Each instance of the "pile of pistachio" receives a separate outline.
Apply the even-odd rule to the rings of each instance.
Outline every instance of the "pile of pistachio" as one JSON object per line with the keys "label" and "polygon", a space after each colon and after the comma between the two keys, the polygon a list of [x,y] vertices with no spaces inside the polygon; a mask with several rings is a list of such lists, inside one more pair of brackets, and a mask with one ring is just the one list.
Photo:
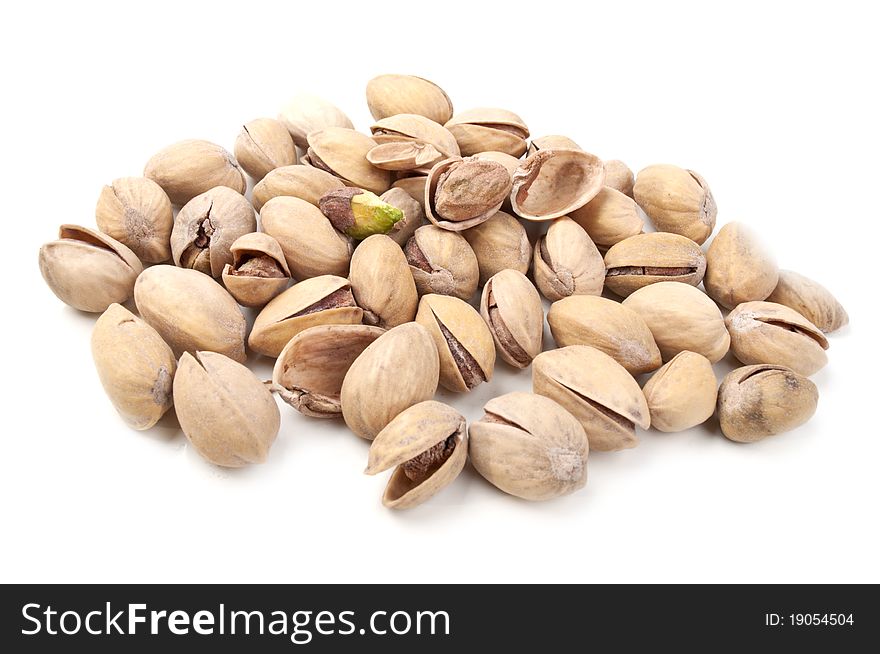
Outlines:
{"label": "pile of pistachio", "polygon": [[[533,139],[521,117],[505,109],[481,108],[455,113],[446,92],[428,80],[406,75],[382,75],[367,83],[367,103],[375,121],[369,135],[359,132],[339,108],[312,96],[297,96],[274,118],[260,118],[243,125],[232,153],[203,139],[174,143],[148,159],[142,177],[117,178],[99,194],[96,229],[63,224],[58,239],[41,247],[38,263],[47,284],[64,303],[83,311],[99,313],[91,344],[98,375],[115,408],[133,429],[149,429],[173,406],[185,436],[205,459],[222,467],[264,462],[281,424],[274,393],[305,416],[342,419],[355,435],[371,440],[367,474],[394,469],[382,500],[387,507],[408,508],[423,502],[455,479],[467,462],[498,489],[528,500],[543,500],[569,493],[585,485],[588,450],[613,451],[637,445],[636,427],[671,432],[692,428],[717,415],[722,433],[732,441],[751,442],[798,427],[817,410],[817,387],[807,378],[826,364],[827,333],[847,324],[847,313],[825,288],[796,272],[780,271],[753,234],[737,222],[723,225],[704,252],[702,246],[714,232],[717,207],[704,177],[673,165],[651,165],[635,176],[622,161],[600,159],[563,135]],[[459,410],[433,399],[439,386],[462,394],[491,379],[497,356],[516,370],[531,367],[533,393],[513,392],[487,401],[483,418],[468,425]],[[276,359],[272,382],[262,382],[244,364],[248,351]],[[718,388],[713,366],[730,351],[744,366],[730,372]],[[544,350],[544,297],[550,302],[547,320],[557,348]],[[259,309],[249,334],[242,306]]]}

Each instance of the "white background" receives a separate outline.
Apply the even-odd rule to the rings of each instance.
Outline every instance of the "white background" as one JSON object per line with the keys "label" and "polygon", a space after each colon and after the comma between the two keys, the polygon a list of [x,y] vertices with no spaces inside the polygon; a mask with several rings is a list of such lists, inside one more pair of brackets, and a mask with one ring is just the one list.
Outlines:
{"label": "white background", "polygon": [[[3,464],[0,470],[0,581],[207,581],[734,582],[880,581],[878,558],[877,296],[878,182],[877,22],[867,3],[606,3],[542,2],[422,2],[60,3],[20,2],[6,8],[0,32],[5,96],[2,102],[3,258]],[[819,412],[806,427],[750,446],[732,444],[714,426],[678,434],[643,433],[636,450],[590,456],[588,485],[575,495],[539,505],[504,496],[468,469],[442,494],[412,512],[392,513],[379,503],[385,479],[364,476],[368,445],[337,423],[308,420],[282,404],[283,427],[266,464],[235,472],[202,462],[170,419],[146,434],[127,430],[100,389],[88,341],[95,317],[68,309],[51,294],[38,274],[37,250],[65,221],[92,226],[100,187],[118,176],[138,175],[151,153],[181,138],[207,138],[231,148],[242,122],[275,113],[297,91],[310,91],[338,103],[363,131],[371,124],[363,89],[372,76],[388,72],[410,72],[439,82],[459,110],[481,105],[507,107],[523,116],[534,134],[564,133],[603,158],[623,158],[634,170],[663,161],[696,169],[709,180],[719,207],[719,223],[740,219],[758,228],[783,265],[816,278],[834,291],[850,312],[851,326],[831,338],[830,364],[813,378],[820,388]],[[496,379],[467,396],[444,396],[474,420],[491,396],[529,386],[529,376],[499,364]],[[270,375],[267,360],[255,363],[261,378]]]}

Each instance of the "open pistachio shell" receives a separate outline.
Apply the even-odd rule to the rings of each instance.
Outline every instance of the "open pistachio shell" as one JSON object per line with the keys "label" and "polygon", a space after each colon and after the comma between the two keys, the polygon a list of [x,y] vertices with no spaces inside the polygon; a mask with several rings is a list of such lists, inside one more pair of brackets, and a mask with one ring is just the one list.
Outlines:
{"label": "open pistachio shell", "polygon": [[240,237],[231,244],[232,263],[225,266],[222,276],[223,284],[233,297],[243,306],[254,307],[261,307],[287,288],[291,275],[281,247],[274,238],[264,232],[253,232]]}
{"label": "open pistachio shell", "polygon": [[388,143],[414,141],[424,143],[432,146],[446,158],[460,156],[460,150],[454,136],[442,125],[420,115],[414,114],[399,114],[379,120],[370,127],[375,142],[381,145]]}
{"label": "open pistachio shell", "polygon": [[483,223],[497,212],[510,192],[512,181],[504,166],[492,161],[469,158],[463,159],[457,157],[438,162],[429,173],[425,189],[425,209],[427,218],[438,227],[452,231],[462,231]]}
{"label": "open pistachio shell", "polygon": [[539,237],[534,249],[533,275],[538,288],[547,299],[553,302],[572,295],[600,295],[603,289],[605,268],[602,256],[584,229],[568,217],[562,217],[552,221],[545,235]]}
{"label": "open pistachio shell", "polygon": [[333,175],[323,170],[309,166],[301,165],[291,165],[277,168],[269,172],[253,189],[253,201],[254,207],[259,213],[268,201],[279,196],[289,196],[296,197],[316,206],[320,198],[328,192],[332,190],[344,188],[343,182]]}
{"label": "open pistachio shell", "polygon": [[357,303],[363,310],[363,319],[366,324],[373,325],[388,329],[413,320],[418,306],[418,294],[405,256],[401,248],[388,236],[377,234],[369,237],[359,244],[352,258],[349,278],[352,292]]}
{"label": "open pistachio shell", "polygon": [[280,113],[278,119],[288,130],[297,147],[305,151],[308,147],[307,137],[312,132],[329,127],[355,128],[350,119],[343,112],[330,102],[316,96],[305,94],[299,94],[286,103]]}
{"label": "open pistachio shell", "polygon": [[847,312],[838,300],[822,285],[796,272],[785,270],[780,270],[778,284],[767,300],[790,307],[802,315],[824,332],[832,332],[848,324],[849,318]]}
{"label": "open pistachio shell", "polygon": [[438,85],[425,79],[411,75],[386,74],[375,77],[367,83],[366,98],[371,115],[377,120],[400,114],[419,114],[442,125],[452,117],[453,107],[448,95]]}
{"label": "open pistachio shell", "polygon": [[156,182],[166,193],[172,203],[182,206],[198,195],[218,186],[226,186],[239,193],[244,193],[248,185],[243,172],[231,154],[219,145],[203,140],[186,140],[172,144],[154,155],[147,163],[144,170],[144,176]]}
{"label": "open pistachio shell", "polygon": [[543,307],[537,290],[523,273],[513,269],[506,269],[497,273],[486,282],[481,298],[480,313],[492,333],[497,351],[506,362],[517,368],[526,368],[542,350],[543,332]]}
{"label": "open pistachio shell", "polygon": [[584,229],[600,250],[606,250],[622,240],[641,233],[645,227],[637,205],[631,198],[616,190],[606,186],[600,190],[592,200],[578,210],[572,212],[570,217]]}
{"label": "open pistachio shell", "polygon": [[675,234],[659,232],[634,235],[617,243],[610,248],[604,257],[605,273],[605,285],[615,294],[625,297],[642,287],[662,281],[675,281],[697,286],[703,279],[706,268],[706,258],[699,245],[686,237]]}
{"label": "open pistachio shell", "polygon": [[507,110],[495,108],[477,108],[455,114],[444,126],[455,136],[463,157],[486,151],[501,151],[518,158],[526,151],[526,140],[530,134],[527,126],[519,116]]}
{"label": "open pistachio shell", "polygon": [[391,185],[390,173],[375,167],[367,160],[367,153],[378,144],[373,139],[352,129],[337,127],[330,127],[309,134],[307,138],[309,146],[307,153],[302,159],[302,163],[330,172],[344,182],[346,186],[352,186],[362,188],[379,195],[386,191]]}
{"label": "open pistachio shell", "polygon": [[424,295],[433,293],[454,296],[466,301],[470,299],[477,290],[479,278],[478,260],[472,248],[461,234],[431,225],[426,225],[417,229],[403,249],[419,294]]}
{"label": "open pistachio shell", "polygon": [[413,140],[382,143],[376,146],[367,153],[366,158],[374,166],[383,170],[404,172],[413,171],[429,171],[433,165],[444,158],[443,154],[432,145]]}
{"label": "open pistachio shell", "polygon": [[522,162],[513,176],[513,185],[510,198],[513,211],[523,219],[540,221],[554,219],[568,214],[582,207],[595,197],[603,187],[605,175],[602,161],[596,156],[581,150],[540,150]]}

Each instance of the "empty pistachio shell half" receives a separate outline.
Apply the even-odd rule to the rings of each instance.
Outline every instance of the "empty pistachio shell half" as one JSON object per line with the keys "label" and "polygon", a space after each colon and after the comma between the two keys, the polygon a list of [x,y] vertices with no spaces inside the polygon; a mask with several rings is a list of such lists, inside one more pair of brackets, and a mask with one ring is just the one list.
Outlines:
{"label": "empty pistachio shell half", "polygon": [[251,307],[260,307],[285,290],[290,280],[290,272],[280,246],[274,238],[262,232],[255,232],[241,236],[235,240],[230,247],[232,262],[224,267],[222,278],[224,286],[241,305]]}
{"label": "empty pistachio shell half", "polygon": [[730,309],[743,302],[758,301],[766,299],[776,286],[778,281],[778,267],[772,256],[763,249],[756,236],[750,229],[740,223],[733,222],[724,225],[714,237],[706,253],[706,270],[704,284],[707,294],[724,307]]}
{"label": "empty pistachio shell half", "polygon": [[484,381],[491,381],[495,360],[495,350],[492,335],[486,323],[472,306],[461,300],[452,296],[430,294],[422,296],[415,319],[417,323],[425,327],[435,343],[439,354],[440,374],[440,384],[449,391],[460,392],[469,391]]}
{"label": "empty pistachio shell half", "polygon": [[349,279],[354,299],[363,310],[363,320],[366,324],[373,325],[388,329],[413,320],[417,309],[419,296],[405,256],[400,247],[389,236],[375,235],[364,240],[355,251],[352,258]]}
{"label": "empty pistachio shell half", "polygon": [[582,426],[572,415],[551,399],[530,393],[514,392],[490,400],[484,407],[485,416],[469,426],[469,457],[475,469],[494,486],[509,494],[531,501],[547,500],[572,493],[585,485],[587,477],[587,462],[590,444]]}
{"label": "empty pistachio shell half", "polygon": [[469,158],[463,159],[455,157],[439,162],[430,171],[425,189],[425,208],[428,219],[439,227],[453,231],[462,231],[486,221],[498,211],[511,189],[511,178],[504,166],[492,161]]}
{"label": "empty pistachio shell half", "polygon": [[467,459],[467,434],[465,418],[452,407],[430,399],[412,406],[398,414],[376,437],[371,444],[366,474],[373,475],[391,468],[395,469],[385,489],[382,502],[387,508],[406,509],[419,505],[447,486],[459,475]]}
{"label": "empty pistachio shell half", "polygon": [[170,201],[160,186],[151,180],[143,177],[127,177],[117,179],[102,189],[96,208],[96,223],[100,231],[129,247],[143,263],[161,263],[171,258],[170,237],[173,224],[173,215]]}
{"label": "empty pistachio shell half", "polygon": [[727,316],[726,323],[731,339],[731,348],[735,356],[744,364],[775,364],[787,367],[808,377],[827,365],[828,342],[821,330],[793,309],[779,304],[763,301],[741,303]]}
{"label": "empty pistachio shell half", "polygon": [[606,250],[622,240],[641,233],[645,227],[636,204],[631,198],[612,188],[604,186],[589,203],[571,213],[570,217],[585,230],[600,250]]}
{"label": "empty pistachio shell half", "polygon": [[446,93],[437,85],[425,79],[409,75],[386,74],[375,77],[367,83],[366,96],[369,109],[374,119],[378,120],[399,114],[418,114],[442,125],[452,117],[453,105]]}
{"label": "empty pistachio shell half", "polygon": [[432,398],[437,388],[439,372],[439,362],[436,345],[425,328],[415,323],[405,323],[384,333],[365,349],[352,364],[345,376],[340,394],[343,417],[347,425],[356,435],[369,440],[374,439],[391,420],[410,406]]}
{"label": "empty pistachio shell half", "polygon": [[177,363],[172,351],[152,327],[119,304],[113,304],[96,320],[91,339],[92,355],[102,386],[116,409],[128,425],[137,430],[150,429],[172,406],[172,385]]}
{"label": "empty pistachio shell half", "polygon": [[611,357],[595,348],[582,345],[574,345],[544,352],[533,359],[533,392],[553,399],[580,421],[588,437],[591,450],[611,451],[634,447],[638,442],[635,432],[635,425],[647,430],[650,425],[650,414],[644,395],[633,377]]}
{"label": "empty pistachio shell half", "polygon": [[419,294],[423,295],[432,293],[453,296],[468,301],[475,294],[479,280],[479,268],[475,253],[464,237],[457,233],[439,228],[433,225],[427,225],[417,229],[403,249]]}
{"label": "empty pistachio shell half", "polygon": [[516,270],[506,269],[497,273],[486,282],[481,296],[480,313],[488,326],[494,340],[497,351],[506,362],[517,368],[526,368],[542,350],[543,332],[543,307],[537,290],[523,273]]}
{"label": "empty pistachio shell half", "polygon": [[722,432],[729,440],[746,443],[758,441],[768,436],[789,431],[807,422],[815,413],[818,402],[818,389],[809,379],[783,366],[761,364],[742,367],[732,371],[724,379],[719,389],[717,411]]}
{"label": "empty pistachio shell half", "polygon": [[345,188],[332,190],[320,198],[318,205],[321,211],[338,231],[358,240],[362,240],[374,234],[385,234],[392,230],[397,222],[403,219],[403,211],[381,200],[379,196],[359,188],[347,187]]}
{"label": "empty pistachio shell half", "polygon": [[373,139],[380,145],[392,143],[419,143],[430,146],[444,158],[460,156],[460,151],[454,136],[441,124],[417,114],[398,114],[378,120],[371,128]]}
{"label": "empty pistachio shell half", "polygon": [[284,124],[277,120],[269,118],[260,118],[244,124],[235,142],[234,153],[241,167],[253,178],[258,181],[275,168],[296,164],[296,150],[290,134]]}
{"label": "empty pistachio shell half", "polygon": [[287,129],[296,146],[305,151],[308,147],[307,136],[312,132],[331,127],[337,127],[353,129],[354,125],[344,112],[331,103],[319,97],[307,94],[299,94],[286,103],[279,114],[278,119]]}
{"label": "empty pistachio shell half", "polygon": [[344,188],[344,184],[335,176],[323,170],[309,166],[301,165],[291,165],[277,168],[268,173],[253,189],[253,200],[254,208],[259,212],[268,201],[279,196],[289,196],[299,198],[317,207],[320,198],[331,190]]}
{"label": "empty pistachio shell half", "polygon": [[648,167],[639,172],[633,190],[635,200],[648,216],[658,231],[681,234],[700,244],[705,242],[714,229],[716,219],[717,209],[714,199],[707,183],[698,173],[671,165],[661,164]]}
{"label": "empty pistachio shell half", "polygon": [[387,190],[391,184],[390,172],[374,167],[367,159],[367,153],[378,144],[373,139],[352,129],[337,127],[330,127],[308,134],[308,149],[301,162],[310,165],[335,175],[346,185],[366,189],[378,195]]}
{"label": "empty pistachio shell half", "polygon": [[39,249],[39,265],[42,276],[51,290],[61,301],[78,310],[92,312],[104,312],[112,303],[123,303],[131,297],[136,280],[143,268],[139,260],[129,248],[105,234],[75,225],[62,225],[59,230],[59,239],[45,244]]}
{"label": "empty pistachio shell half", "polygon": [[273,372],[273,389],[286,402],[306,416],[322,418],[341,417],[341,390],[344,378],[353,361],[374,341],[384,333],[383,329],[366,325],[328,324],[307,328],[292,338],[277,357]]}
{"label": "empty pistachio shell half", "polygon": [[380,196],[381,200],[398,209],[402,212],[403,216],[387,234],[394,241],[402,248],[406,245],[407,241],[412,237],[417,229],[426,223],[425,215],[420,203],[415,200],[402,188],[391,188]]}
{"label": "empty pistachio shell half", "polygon": [[254,211],[249,201],[240,194],[224,186],[219,186],[195,197],[183,206],[175,219],[171,239],[172,254],[176,265],[194,269],[216,278],[221,276],[225,266],[232,262],[231,244],[239,237],[255,231],[257,226]]}
{"label": "empty pistachio shell half", "polygon": [[413,140],[405,141],[389,142],[378,145],[367,153],[367,160],[374,166],[383,170],[403,172],[416,171],[428,171],[436,163],[444,158],[443,154],[432,145]]}
{"label": "empty pistachio shell half", "polygon": [[257,316],[248,339],[249,346],[256,352],[272,357],[277,357],[290,339],[303,330],[317,325],[332,324],[361,324],[363,310],[356,304],[347,278],[325,275],[300,281],[270,301]]}
{"label": "empty pistachio shell half", "polygon": [[428,175],[417,175],[409,177],[404,177],[397,180],[393,183],[392,188],[398,188],[404,190],[408,195],[419,203],[423,212],[425,211],[426,187],[428,179]]}
{"label": "empty pistachio shell half", "polygon": [[606,173],[605,185],[622,193],[633,198],[634,175],[631,169],[623,162],[619,160],[605,160],[604,164]]}
{"label": "empty pistachio shell half", "polygon": [[576,142],[567,136],[559,135],[549,135],[543,137],[533,138],[530,142],[527,152],[527,156],[531,156],[536,152],[540,150],[546,150],[569,149],[578,150],[582,149]]}
{"label": "empty pistachio shell half", "polygon": [[456,114],[444,125],[455,137],[463,157],[486,151],[499,151],[518,158],[526,151],[526,139],[530,136],[529,129],[519,116],[507,110],[495,108],[476,108]]}
{"label": "empty pistachio shell half", "polygon": [[553,219],[569,214],[590,202],[603,188],[605,175],[602,161],[596,156],[580,150],[540,150],[522,162],[513,176],[513,185],[510,198],[513,211],[523,219],[540,221]]}
{"label": "empty pistachio shell half", "polygon": [[182,430],[195,449],[204,458],[217,466],[239,467],[252,463],[264,463],[280,428],[280,413],[273,397],[264,384],[245,366],[218,353],[198,351],[193,355],[187,352],[181,357],[173,388],[175,409]]}
{"label": "empty pistachio shell half", "polygon": [[471,246],[477,258],[480,274],[479,282],[482,286],[490,278],[502,270],[511,269],[524,273],[528,272],[532,251],[525,228],[515,217],[502,211],[498,211],[486,221],[461,233]]}
{"label": "empty pistachio shell half", "polygon": [[701,354],[714,363],[724,357],[730,347],[730,338],[720,311],[715,303],[700,290],[692,286],[675,282],[659,282],[637,290],[624,300],[622,304],[640,315],[649,327],[659,348],[664,361],[668,361],[681,351],[688,350]]}
{"label": "empty pistachio shell half", "polygon": [[630,237],[617,243],[610,248],[604,257],[605,273],[605,285],[616,294],[625,297],[642,287],[662,281],[675,281],[697,286],[703,279],[706,269],[706,258],[699,245],[684,236],[668,233],[654,232]]}
{"label": "empty pistachio shell half", "polygon": [[678,354],[651,376],[645,385],[643,390],[650,412],[651,426],[663,432],[676,432],[685,430],[703,423],[714,414],[717,396],[717,382],[711,363],[703,356],[693,352],[683,351]]}
{"label": "empty pistachio shell half", "polygon": [[241,362],[246,359],[245,348],[246,322],[240,308],[231,295],[218,283],[208,276],[194,270],[167,265],[159,265],[148,268],[138,277],[134,290],[134,298],[141,317],[154,328],[178,356],[184,352],[192,353],[201,350],[216,352]]}
{"label": "empty pistachio shell half", "polygon": [[538,288],[547,299],[553,302],[572,295],[600,295],[603,290],[605,267],[602,256],[585,230],[568,217],[561,217],[551,222],[546,234],[540,237],[535,245],[533,271],[535,281]]}
{"label": "empty pistachio shell half", "polygon": [[790,307],[802,315],[824,332],[832,332],[847,324],[849,320],[847,312],[837,299],[823,285],[793,271],[779,270],[779,280],[776,287],[767,300]]}
{"label": "empty pistachio shell half", "polygon": [[152,180],[162,187],[172,203],[182,206],[198,195],[218,186],[226,186],[243,195],[247,186],[244,174],[231,154],[219,145],[203,140],[186,140],[170,145],[153,156],[147,163],[144,170],[144,176]]}

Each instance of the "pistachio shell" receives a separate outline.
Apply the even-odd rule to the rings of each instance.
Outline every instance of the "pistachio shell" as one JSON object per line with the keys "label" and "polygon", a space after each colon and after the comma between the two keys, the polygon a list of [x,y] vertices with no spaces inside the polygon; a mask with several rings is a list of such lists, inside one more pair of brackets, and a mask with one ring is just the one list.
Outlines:
{"label": "pistachio shell", "polygon": [[600,295],[603,289],[605,268],[602,256],[584,229],[568,217],[561,217],[551,222],[546,234],[540,237],[534,249],[533,273],[538,288],[547,299],[553,302],[572,295]]}
{"label": "pistachio shell", "polygon": [[568,137],[561,135],[549,135],[544,137],[532,138],[526,155],[529,156],[540,150],[546,150],[569,149],[578,150],[582,149],[576,142]]}
{"label": "pistachio shell", "polygon": [[308,148],[307,136],[312,132],[329,127],[355,128],[350,119],[339,109],[331,103],[316,96],[305,94],[299,94],[290,100],[281,110],[278,119],[287,129],[296,145],[304,151]]}
{"label": "pistachio shell", "polygon": [[480,273],[479,284],[483,285],[490,278],[502,270],[513,269],[524,274],[528,271],[532,250],[525,228],[515,217],[502,211],[498,211],[486,221],[462,232],[476,255]]}
{"label": "pistachio shell", "polygon": [[505,361],[516,368],[526,368],[542,350],[543,332],[543,307],[537,291],[524,274],[516,270],[506,269],[497,273],[486,282],[481,298],[480,313],[490,330],[498,352]]}
{"label": "pistachio shell", "polygon": [[468,156],[487,151],[499,151],[518,158],[526,151],[526,140],[530,134],[527,126],[519,116],[507,110],[495,108],[477,108],[456,114],[444,125],[455,137],[463,156]]}
{"label": "pistachio shell", "polygon": [[610,248],[604,257],[605,273],[605,285],[616,294],[625,297],[642,287],[662,281],[675,281],[697,286],[702,280],[706,270],[706,259],[699,245],[684,236],[661,232],[653,232],[629,237],[617,243]]}
{"label": "pistachio shell", "polygon": [[622,193],[632,198],[633,197],[634,175],[631,169],[623,162],[619,160],[605,160],[604,163],[606,175],[605,185]]}
{"label": "pistachio shell", "polygon": [[366,92],[367,102],[371,115],[377,120],[404,113],[421,115],[442,125],[451,118],[453,110],[452,104],[446,93],[437,85],[423,78],[408,75],[386,74],[374,78],[368,82]]}
{"label": "pistachio shell", "polygon": [[450,158],[436,164],[429,173],[425,189],[425,209],[428,219],[437,226],[452,231],[461,231],[475,226],[487,220],[497,212],[510,192],[512,181],[504,166],[495,162],[470,158]]}
{"label": "pistachio shell", "polygon": [[219,145],[203,140],[186,140],[170,145],[153,156],[147,163],[144,170],[144,176],[152,180],[162,187],[172,203],[182,206],[198,195],[218,186],[226,186],[243,195],[247,187],[244,174],[231,154]]}
{"label": "pistachio shell", "polygon": [[365,189],[379,195],[386,191],[391,185],[390,173],[372,166],[367,159],[367,153],[378,144],[373,139],[352,129],[337,127],[330,127],[309,134],[307,138],[309,147],[307,153],[303,158],[303,163],[325,170],[340,178],[346,186],[353,186]]}
{"label": "pistachio shell", "polygon": [[173,224],[173,215],[170,200],[160,186],[151,180],[143,177],[127,177],[114,180],[110,185],[103,188],[96,207],[96,223],[100,231],[129,247],[140,260],[146,263],[161,263],[171,258],[170,237]]}
{"label": "pistachio shell", "polygon": [[468,301],[476,291],[479,279],[479,268],[475,253],[464,237],[458,233],[442,229],[433,225],[426,225],[417,229],[404,248],[408,263],[419,294],[424,295],[433,293],[454,296]]}
{"label": "pistachio shell", "polygon": [[513,210],[517,215],[528,220],[549,220],[569,214],[583,206],[596,196],[603,187],[605,174],[602,162],[598,157],[580,150],[540,150],[523,161],[513,176],[513,186],[510,197]]}
{"label": "pistachio shell", "polygon": [[596,245],[601,249],[606,249],[627,238],[642,233],[644,225],[637,206],[631,198],[616,190],[606,186],[586,205],[571,213],[570,217],[584,229]]}
{"label": "pistachio shell", "polygon": [[292,165],[277,168],[266,175],[253,189],[253,196],[254,208],[261,212],[264,205],[270,200],[279,196],[290,196],[299,198],[317,207],[319,199],[331,190],[344,188],[344,184],[335,176],[323,170],[309,166],[301,165]]}
{"label": "pistachio shell", "polygon": [[398,221],[387,235],[402,248],[406,245],[407,241],[412,237],[417,229],[426,223],[425,215],[421,204],[412,198],[407,191],[401,188],[392,188],[380,196],[381,200],[403,211],[404,217]]}
{"label": "pistachio shell", "polygon": [[393,183],[392,188],[399,188],[403,190],[415,200],[419,203],[423,211],[425,210],[426,188],[428,179],[428,175],[417,175],[415,176],[402,178],[397,180]]}
{"label": "pistachio shell", "polygon": [[284,124],[274,119],[268,118],[261,118],[245,123],[235,142],[234,151],[236,157],[242,168],[252,177],[258,181],[275,168],[296,164],[296,150],[290,134]]}
{"label": "pistachio shell", "polygon": [[762,247],[754,233],[744,225],[735,222],[724,225],[711,242],[706,255],[706,270],[704,284],[707,294],[724,307],[730,309],[743,302],[764,300],[771,294],[778,281],[778,268],[774,259]]}
{"label": "pistachio shell", "polygon": [[512,177],[521,162],[518,158],[504,152],[496,151],[483,151],[473,155],[474,158],[480,160],[493,161],[504,166],[505,168]]}
{"label": "pistachio shell", "polygon": [[802,315],[824,332],[832,332],[847,324],[849,320],[846,310],[826,288],[811,279],[792,271],[780,270],[778,284],[767,300],[790,307]]}
{"label": "pistachio shell", "polygon": [[232,263],[225,266],[222,276],[223,284],[240,305],[251,307],[262,307],[286,288],[290,280],[290,272],[280,246],[274,238],[262,232],[255,232],[241,236],[233,242],[230,248],[233,259]]}
{"label": "pistachio shell", "polygon": [[681,234],[700,244],[705,242],[714,228],[717,211],[715,202],[707,183],[698,173],[671,165],[662,164],[648,167],[639,172],[633,190],[635,200],[648,216],[658,231]]}
{"label": "pistachio shell", "polygon": [[441,124],[417,114],[397,114],[379,120],[371,126],[372,137],[379,145],[389,143],[405,141],[414,141],[433,146],[444,158],[460,156],[460,151],[454,136]]}
{"label": "pistachio shell", "polygon": [[650,412],[651,426],[663,432],[676,432],[685,430],[703,423],[713,415],[715,409],[717,394],[717,382],[711,363],[703,356],[693,352],[682,351],[654,373],[644,386],[643,390]]}
{"label": "pistachio shell", "polygon": [[349,278],[352,292],[357,303],[363,310],[363,320],[367,324],[389,329],[414,319],[419,300],[418,295],[405,255],[399,246],[388,236],[376,234],[367,238],[357,247],[352,258]]}
{"label": "pistachio shell", "polygon": [[431,145],[411,140],[407,141],[388,142],[378,145],[369,151],[366,156],[367,160],[374,166],[381,169],[391,171],[405,171],[428,170],[436,163],[444,158],[443,154]]}

